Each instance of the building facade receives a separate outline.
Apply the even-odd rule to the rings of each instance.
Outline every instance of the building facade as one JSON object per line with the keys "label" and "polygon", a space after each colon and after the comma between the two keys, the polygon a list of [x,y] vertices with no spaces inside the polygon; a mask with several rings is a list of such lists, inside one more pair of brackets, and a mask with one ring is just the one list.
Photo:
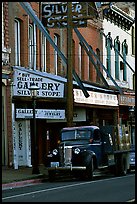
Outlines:
{"label": "building facade", "polygon": [[[3,12],[3,42],[3,55],[6,49],[6,57],[1,59],[9,58],[9,62],[8,66],[3,65],[2,70],[3,92],[3,136],[2,154],[3,156],[2,164],[12,166],[17,169],[21,166],[32,166],[35,147],[34,146],[33,106],[33,103],[30,92],[30,87],[34,82],[38,87],[36,105],[36,133],[38,137],[38,150],[39,164],[46,164],[46,156],[48,152],[57,145],[59,138],[60,130],[67,125],[67,108],[66,104],[67,98],[67,66],[62,57],[57,53],[59,49],[66,58],[67,54],[67,27],[60,28],[58,27],[53,28],[45,27],[46,34],[40,29],[38,20],[33,21],[31,17],[19,2],[5,2],[2,4]],[[76,80],[73,80],[73,96],[74,98],[73,125],[87,125],[91,124],[98,125],[117,125],[119,122],[119,92],[116,87],[107,88],[102,76],[104,74],[102,67],[97,60],[93,53],[88,54],[91,48],[102,63],[105,50],[103,49],[103,37],[99,31],[103,26],[103,22],[102,18],[98,20],[94,16],[94,12],[98,10],[95,3],[85,5],[89,6],[91,14],[87,22],[87,26],[77,28],[88,44],[88,49],[85,49],[82,43],[82,38],[79,38],[75,29],[73,29],[72,58],[74,70],[82,81],[84,86],[88,90],[89,98],[85,97]],[[41,15],[43,7],[42,2],[31,2],[29,4],[36,15],[42,21]],[[51,7],[57,8],[58,4],[52,1],[52,4],[46,4],[49,12]],[[77,8],[77,12],[81,12],[78,8],[82,8],[83,4],[78,6],[74,3],[74,10]],[[57,47],[57,49],[52,45],[52,41]],[[66,7],[64,3],[64,11]],[[105,32],[108,30],[105,28]]]}
{"label": "building facade", "polygon": [[[110,11],[105,11],[104,13],[103,28],[105,35],[103,39],[103,62],[105,66],[108,70],[111,75],[115,80],[121,89],[122,87],[123,93],[118,95],[119,111],[119,123],[122,128],[123,125],[128,132],[129,132],[131,140],[131,144],[135,146],[135,20],[134,22],[135,15],[135,11],[133,6],[128,4],[119,5],[112,4]],[[114,85],[106,73],[104,73],[105,78],[111,86],[115,86]],[[107,39],[110,38],[112,43],[112,47]],[[113,21],[115,15],[116,22]]]}

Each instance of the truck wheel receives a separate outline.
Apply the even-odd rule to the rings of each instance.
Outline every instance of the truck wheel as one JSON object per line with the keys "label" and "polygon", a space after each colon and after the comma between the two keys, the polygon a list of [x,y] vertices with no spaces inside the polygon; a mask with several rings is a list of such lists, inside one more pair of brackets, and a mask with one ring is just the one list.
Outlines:
{"label": "truck wheel", "polygon": [[52,182],[55,180],[55,171],[54,170],[50,170],[49,172],[48,170],[49,181]]}
{"label": "truck wheel", "polygon": [[83,173],[84,175],[84,179],[87,180],[93,180],[93,174],[94,168],[94,164],[92,155],[89,154],[86,158],[85,161],[86,169]]}
{"label": "truck wheel", "polygon": [[126,175],[127,173],[127,163],[126,158],[123,157],[122,162],[123,163],[122,166],[122,173],[121,171],[122,175]]}
{"label": "truck wheel", "polygon": [[127,173],[127,162],[126,157],[122,156],[124,155],[119,155],[118,157],[117,155],[116,162],[116,176],[126,175]]}

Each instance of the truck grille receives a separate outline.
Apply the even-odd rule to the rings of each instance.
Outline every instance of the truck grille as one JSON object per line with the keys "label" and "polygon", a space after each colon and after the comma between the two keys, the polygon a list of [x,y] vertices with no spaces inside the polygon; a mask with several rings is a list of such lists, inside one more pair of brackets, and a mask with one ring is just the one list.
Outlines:
{"label": "truck grille", "polygon": [[62,146],[60,149],[60,161],[62,166],[70,166],[71,165],[72,153],[72,147],[66,146]]}

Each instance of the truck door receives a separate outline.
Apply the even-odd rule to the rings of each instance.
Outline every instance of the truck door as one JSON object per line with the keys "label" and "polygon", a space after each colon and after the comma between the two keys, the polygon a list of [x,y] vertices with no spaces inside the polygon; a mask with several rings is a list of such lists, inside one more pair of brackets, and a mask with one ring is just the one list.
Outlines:
{"label": "truck door", "polygon": [[102,166],[106,164],[104,163],[105,161],[104,149],[103,146],[102,137],[101,133],[99,129],[95,129],[93,133],[93,136],[92,149],[95,153],[96,154],[98,166]]}

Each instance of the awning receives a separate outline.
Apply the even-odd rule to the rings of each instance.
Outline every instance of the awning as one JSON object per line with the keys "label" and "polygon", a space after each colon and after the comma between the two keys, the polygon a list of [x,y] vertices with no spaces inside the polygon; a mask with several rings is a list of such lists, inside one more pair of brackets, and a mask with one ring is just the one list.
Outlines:
{"label": "awning", "polygon": [[[13,82],[16,84],[14,84],[14,88],[16,88],[17,84],[17,83],[21,81],[22,85],[26,81],[27,84],[30,79],[29,77],[26,77],[21,74],[23,73],[27,73],[31,75],[34,75],[35,77],[39,77],[43,78],[43,81],[46,77],[47,80],[51,80],[57,82],[58,82],[65,85],[66,82],[67,84],[67,78],[66,78],[49,73],[45,72],[42,72],[38,70],[31,70],[33,69],[17,66],[13,66],[13,71],[18,71],[18,75],[15,77],[13,74],[13,80],[14,78]],[[87,90],[98,91],[102,92],[111,93],[117,92],[118,94],[118,91],[114,90],[108,89],[94,85],[84,82],[82,82],[84,86]],[[73,85],[75,88],[79,88],[79,84],[74,80],[73,81]],[[19,77],[20,75],[20,79]],[[15,79],[16,78],[18,79]]]}

